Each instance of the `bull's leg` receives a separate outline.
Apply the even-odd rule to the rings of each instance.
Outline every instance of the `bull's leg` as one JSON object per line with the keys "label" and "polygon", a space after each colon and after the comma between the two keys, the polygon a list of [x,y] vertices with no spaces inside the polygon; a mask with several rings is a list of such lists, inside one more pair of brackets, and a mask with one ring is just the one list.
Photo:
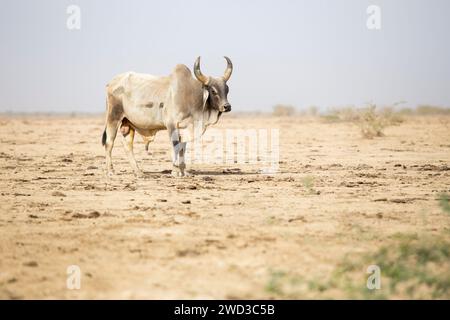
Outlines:
{"label": "bull's leg", "polygon": [[131,127],[128,128],[124,130],[123,131],[121,127],[122,136],[122,140],[124,148],[131,166],[133,169],[136,176],[143,176],[142,172],[139,168],[135,159],[133,149],[133,144],[135,133],[135,129]]}
{"label": "bull's leg", "polygon": [[185,176],[185,167],[186,169],[184,154],[185,156],[186,143],[181,141],[181,137],[179,133],[178,129],[173,128],[169,128],[169,133],[171,141],[173,148],[173,164],[172,175],[178,177]]}
{"label": "bull's leg", "polygon": [[102,139],[102,143],[105,147],[106,159],[106,164],[107,178],[113,174],[113,168],[111,156],[112,151],[118,128],[121,123],[124,116],[122,102],[118,99],[112,94],[108,92],[106,100],[106,107],[107,111],[106,116],[106,124]]}
{"label": "bull's leg", "polygon": [[104,135],[106,135],[105,140],[106,161],[106,165],[107,175],[110,176],[114,173],[111,156],[114,143],[119,125],[120,122],[116,120],[117,121],[107,121],[106,127]]}

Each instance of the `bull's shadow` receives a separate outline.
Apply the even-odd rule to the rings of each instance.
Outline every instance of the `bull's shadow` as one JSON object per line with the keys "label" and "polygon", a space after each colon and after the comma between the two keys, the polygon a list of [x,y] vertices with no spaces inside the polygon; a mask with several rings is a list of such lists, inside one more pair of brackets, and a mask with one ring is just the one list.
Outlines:
{"label": "bull's shadow", "polygon": [[[187,170],[187,173],[193,176],[210,176],[233,175],[256,175],[261,173],[254,171],[243,171],[240,169],[234,168],[233,169],[229,169],[207,170],[199,170],[191,169]],[[172,170],[164,170],[160,171],[144,171],[143,174],[147,177],[152,177],[150,176],[165,174],[170,175],[172,172]]]}
{"label": "bull's shadow", "polygon": [[208,170],[198,170],[192,169],[187,171],[194,176],[209,175],[213,175],[217,176],[222,175],[254,175],[259,173],[255,171],[243,171],[240,169],[228,169]]}

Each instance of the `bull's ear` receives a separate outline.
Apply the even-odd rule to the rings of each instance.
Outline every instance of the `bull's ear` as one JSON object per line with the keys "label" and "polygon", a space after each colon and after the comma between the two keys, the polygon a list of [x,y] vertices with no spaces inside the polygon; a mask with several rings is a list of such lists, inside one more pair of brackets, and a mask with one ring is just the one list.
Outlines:
{"label": "bull's ear", "polygon": [[209,95],[209,91],[205,86],[203,89],[203,102],[202,109],[205,110],[206,103],[208,99]]}

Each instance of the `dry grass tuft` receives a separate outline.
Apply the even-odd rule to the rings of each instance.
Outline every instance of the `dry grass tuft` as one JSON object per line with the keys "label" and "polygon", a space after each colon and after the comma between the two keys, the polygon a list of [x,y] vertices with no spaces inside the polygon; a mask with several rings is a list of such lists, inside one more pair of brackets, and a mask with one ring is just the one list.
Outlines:
{"label": "dry grass tuft", "polygon": [[440,206],[444,212],[450,214],[450,196],[447,194],[443,194],[440,196],[439,203]]}
{"label": "dry grass tuft", "polygon": [[[329,298],[340,292],[340,298],[352,299],[450,299],[450,243],[448,237],[436,236],[419,236],[415,234],[394,234],[388,244],[384,245],[371,253],[347,256],[338,266],[330,276],[322,279],[307,279],[299,275],[280,270],[270,273],[265,289],[269,293],[275,297],[286,299],[313,298]],[[369,265],[377,265],[380,269],[381,288],[370,290],[367,285],[369,275],[366,271]]]}

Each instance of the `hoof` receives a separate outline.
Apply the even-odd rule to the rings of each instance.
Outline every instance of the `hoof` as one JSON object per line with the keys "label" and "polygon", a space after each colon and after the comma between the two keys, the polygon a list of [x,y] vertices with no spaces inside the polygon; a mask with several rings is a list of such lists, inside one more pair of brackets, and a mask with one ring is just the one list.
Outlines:
{"label": "hoof", "polygon": [[185,172],[184,176],[187,177],[192,177],[195,175],[191,172],[185,171]]}
{"label": "hoof", "polygon": [[145,176],[145,174],[140,170],[136,171],[134,171],[134,174],[136,178],[144,178]]}
{"label": "hoof", "polygon": [[172,176],[175,177],[184,177],[185,175],[185,165],[183,164],[179,165],[173,165],[172,172]]}
{"label": "hoof", "polygon": [[184,173],[180,172],[182,171],[176,170],[172,170],[171,176],[172,175],[174,177],[179,178],[184,177]]}
{"label": "hoof", "polygon": [[185,175],[185,174],[184,170],[179,170],[181,169],[177,167],[173,167],[171,174],[174,177],[181,178],[179,177],[184,177]]}

